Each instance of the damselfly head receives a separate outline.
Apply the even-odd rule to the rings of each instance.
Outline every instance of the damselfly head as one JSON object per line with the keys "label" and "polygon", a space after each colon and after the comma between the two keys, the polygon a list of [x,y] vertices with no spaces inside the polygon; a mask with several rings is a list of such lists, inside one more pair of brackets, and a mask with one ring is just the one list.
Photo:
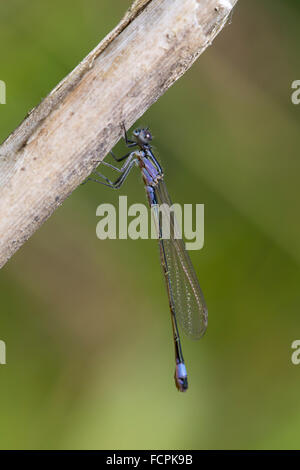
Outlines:
{"label": "damselfly head", "polygon": [[150,130],[149,132],[149,128],[139,128],[135,130],[134,129],[133,135],[136,139],[137,143],[143,146],[143,145],[150,144],[148,143],[152,140],[152,136]]}

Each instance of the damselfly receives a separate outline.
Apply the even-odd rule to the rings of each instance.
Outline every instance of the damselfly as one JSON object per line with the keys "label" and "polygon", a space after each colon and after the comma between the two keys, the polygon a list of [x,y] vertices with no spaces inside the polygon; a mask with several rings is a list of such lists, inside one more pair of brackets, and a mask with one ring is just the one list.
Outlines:
{"label": "damselfly", "polygon": [[174,343],[175,347],[175,357],[176,365],[174,378],[176,386],[179,391],[186,391],[188,387],[187,373],[182,351],[177,321],[185,332],[190,338],[198,339],[205,333],[207,326],[207,310],[204,298],[195,272],[189,256],[184,246],[182,239],[175,237],[175,218],[170,216],[170,239],[163,238],[160,213],[156,208],[161,207],[170,207],[172,204],[163,179],[163,171],[152,151],[151,146],[152,136],[148,128],[144,129],[136,129],[133,133],[133,140],[128,139],[124,125],[125,141],[128,148],[137,148],[118,159],[112,152],[110,153],[117,162],[126,161],[120,169],[106,162],[101,162],[120,173],[119,177],[113,182],[99,172],[94,172],[101,180],[97,178],[87,178],[115,189],[121,187],[134,165],[139,166],[144,182],[149,203],[155,219],[158,235],[161,263],[165,279],[170,308]]}

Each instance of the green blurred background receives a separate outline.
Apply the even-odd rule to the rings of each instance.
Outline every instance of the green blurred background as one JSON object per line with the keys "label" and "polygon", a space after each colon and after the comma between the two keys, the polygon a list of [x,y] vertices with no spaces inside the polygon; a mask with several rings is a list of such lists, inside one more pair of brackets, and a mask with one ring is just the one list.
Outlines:
{"label": "green blurred background", "polygon": [[[297,0],[239,0],[230,23],[191,69],[137,123],[151,126],[171,197],[178,203],[205,203],[205,248],[191,254],[209,308],[209,329],[200,343],[182,339],[190,380],[190,390],[185,394],[178,393],[173,382],[174,362],[168,304],[155,241],[101,241],[96,238],[96,207],[104,201],[117,204],[119,193],[95,184],[79,187],[1,271],[0,338],[7,344],[7,365],[0,366],[0,448],[5,449],[134,449],[299,448],[300,402],[299,398],[300,368],[291,363],[291,341],[300,338],[299,313],[300,251],[299,194],[299,108],[291,103],[291,82],[300,78],[299,31],[300,6]],[[0,78],[7,83],[7,104],[0,106],[0,137],[3,141],[27,114],[118,22],[131,2],[126,0],[12,0],[1,3],[0,24],[1,63]],[[140,176],[135,169],[119,194],[127,194],[130,202],[147,202]]]}

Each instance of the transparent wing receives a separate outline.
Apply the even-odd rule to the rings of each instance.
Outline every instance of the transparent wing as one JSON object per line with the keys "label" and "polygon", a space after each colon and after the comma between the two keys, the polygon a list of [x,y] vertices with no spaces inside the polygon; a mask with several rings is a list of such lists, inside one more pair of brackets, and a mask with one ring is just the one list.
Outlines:
{"label": "transparent wing", "polygon": [[[161,246],[165,254],[167,266],[167,273],[169,280],[171,292],[177,319],[179,323],[186,335],[194,339],[198,339],[205,333],[207,326],[207,310],[203,294],[190,258],[181,239],[174,238],[174,224],[177,224],[171,211],[170,222],[170,238],[166,239],[160,240]],[[165,183],[161,180],[155,189],[158,205],[165,204],[165,209],[161,211],[163,213],[168,207],[172,205]]]}

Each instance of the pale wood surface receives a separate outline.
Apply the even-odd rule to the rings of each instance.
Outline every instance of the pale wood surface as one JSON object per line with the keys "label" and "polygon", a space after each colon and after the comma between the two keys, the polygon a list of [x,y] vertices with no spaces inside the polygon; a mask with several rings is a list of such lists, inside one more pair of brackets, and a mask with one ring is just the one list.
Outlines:
{"label": "pale wood surface", "polygon": [[78,185],[87,177],[96,165],[94,160],[101,160],[121,137],[120,124],[123,120],[128,128],[183,74],[209,45],[224,26],[237,0],[137,0],[116,28],[38,105],[0,147],[0,268],[12,255],[37,229]]}

